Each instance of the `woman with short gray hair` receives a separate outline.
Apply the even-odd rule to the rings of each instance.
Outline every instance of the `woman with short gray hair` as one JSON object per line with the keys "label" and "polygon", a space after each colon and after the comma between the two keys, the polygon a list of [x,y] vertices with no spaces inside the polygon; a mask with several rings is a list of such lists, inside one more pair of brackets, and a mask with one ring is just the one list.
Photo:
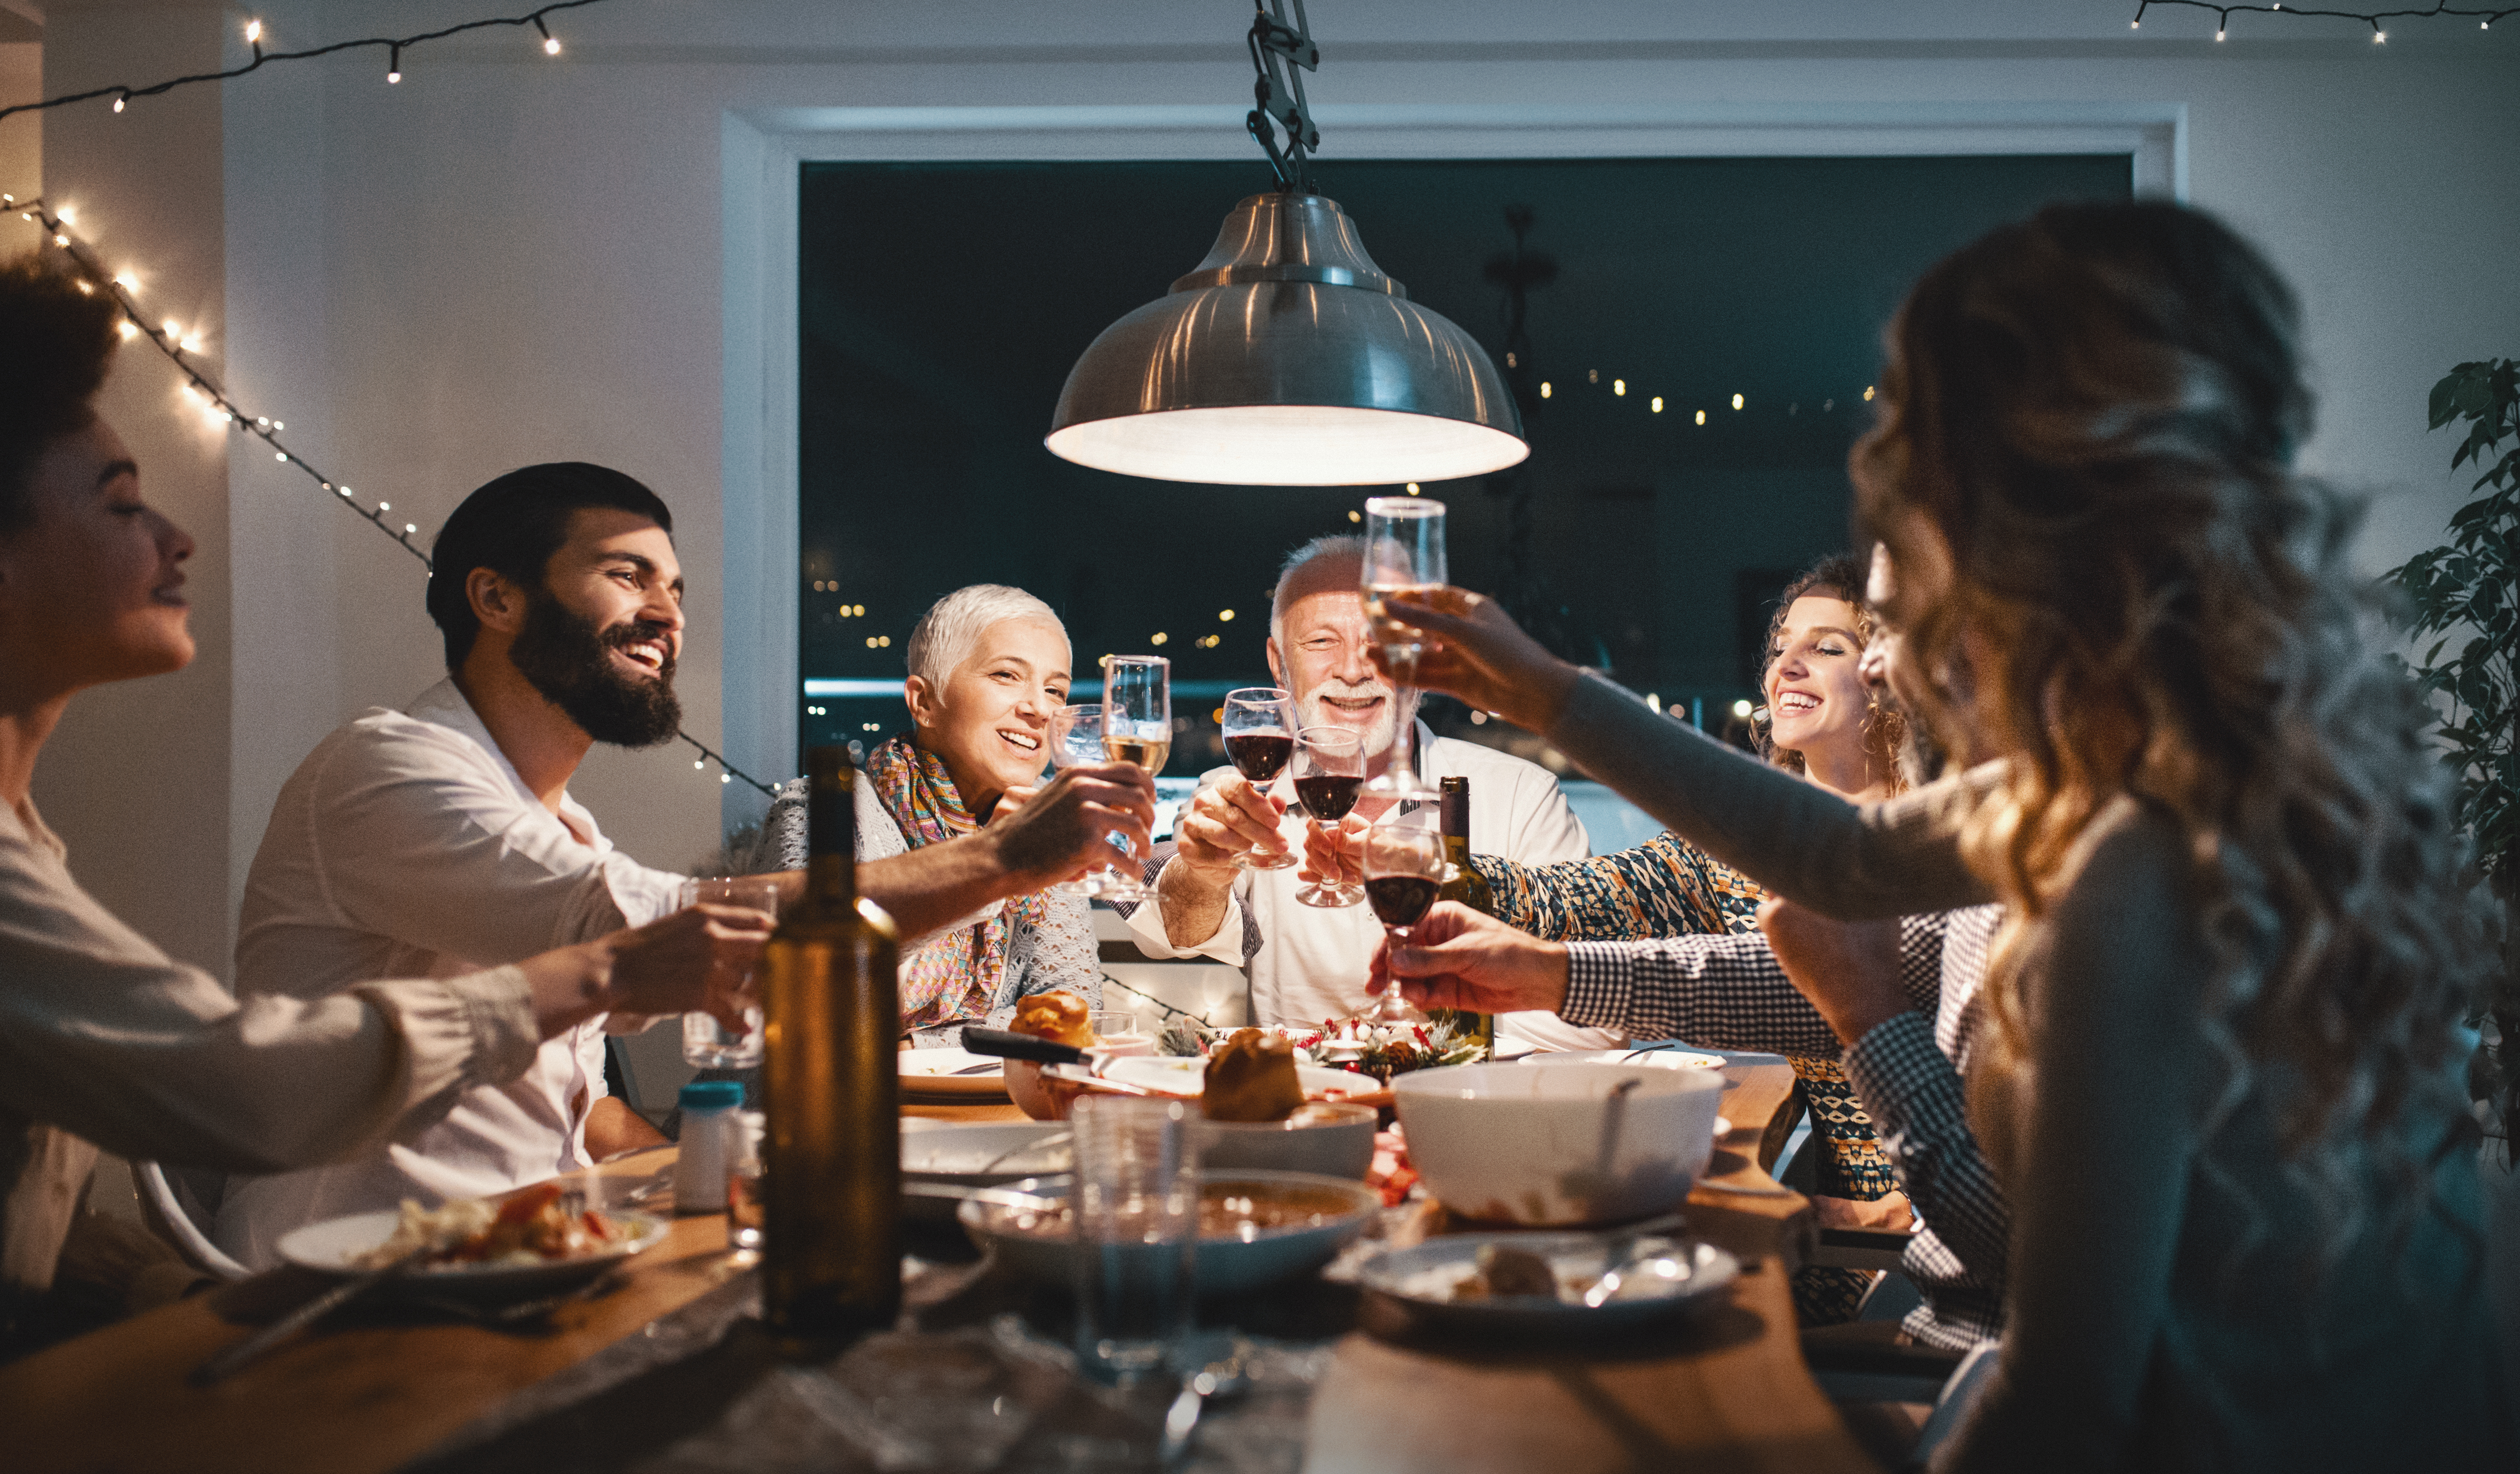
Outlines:
{"label": "woman with short gray hair", "polygon": [[[1071,649],[1058,616],[1040,599],[1016,587],[982,583],[956,590],[930,607],[907,642],[905,696],[913,724],[870,752],[855,795],[859,859],[865,862],[972,833],[1031,796],[1049,754],[1053,718],[1068,699]],[[899,969],[903,1034],[920,1046],[955,1043],[966,1023],[1004,1027],[1021,996],[1062,990],[1099,1008],[1102,976],[1087,899],[1039,891],[1000,903],[903,948]],[[797,869],[806,856],[802,780],[786,785],[767,816],[755,870]]]}

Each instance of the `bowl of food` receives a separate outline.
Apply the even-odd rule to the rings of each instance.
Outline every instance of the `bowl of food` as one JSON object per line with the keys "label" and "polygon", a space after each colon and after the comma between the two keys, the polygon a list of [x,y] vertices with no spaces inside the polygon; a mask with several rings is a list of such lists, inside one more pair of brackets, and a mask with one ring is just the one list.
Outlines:
{"label": "bowl of food", "polygon": [[1203,1170],[1249,1169],[1297,1172],[1356,1180],[1364,1179],[1372,1163],[1378,1113],[1371,1106],[1342,1102],[1306,1102],[1282,1120],[1254,1122],[1199,1121],[1192,1127]]}
{"label": "bowl of food", "polygon": [[292,1265],[329,1273],[357,1273],[389,1266],[417,1252],[418,1258],[399,1278],[421,1294],[467,1299],[521,1299],[554,1293],[592,1278],[663,1238],[670,1227],[662,1219],[642,1213],[572,1210],[561,1185],[548,1181],[496,1200],[460,1200],[429,1210],[407,1198],[398,1210],[357,1214],[301,1226],[281,1237],[275,1247],[280,1258]]}
{"label": "bowl of food", "polygon": [[[1200,1296],[1226,1295],[1263,1287],[1312,1271],[1360,1235],[1381,1205],[1379,1195],[1360,1182],[1319,1175],[1236,1169],[1201,1172],[1200,1230],[1193,1272]],[[1014,1272],[1043,1283],[1065,1286],[1072,1282],[1075,1248],[1067,1199],[1072,1179],[1059,1176],[1022,1180],[962,1204],[958,1217],[970,1237]]]}
{"label": "bowl of food", "polygon": [[1666,1211],[1680,1203],[1712,1155],[1714,1122],[1725,1084],[1721,1071],[1613,1065],[1534,1066],[1517,1063],[1458,1066],[1399,1077],[1392,1087],[1413,1165],[1439,1203],[1468,1220],[1534,1227],[1617,1222]]}
{"label": "bowl of food", "polygon": [[975,1188],[1002,1186],[1024,1178],[1068,1173],[1071,1165],[1069,1128],[1059,1121],[935,1124],[932,1129],[903,1134],[900,1165],[907,1193],[903,1204],[907,1217],[949,1226],[959,1201],[953,1194]]}
{"label": "bowl of food", "polygon": [[[1022,998],[1009,1027],[1012,1031],[1078,1048],[1093,1048],[1130,1058],[1153,1053],[1154,1036],[1139,1028],[1133,1015],[1122,1011],[1093,1011],[1081,997],[1060,990]],[[1044,1079],[1039,1062],[1009,1059],[1003,1077],[1010,1098],[1035,1121],[1064,1120],[1076,1093],[1073,1088],[1059,1088]]]}

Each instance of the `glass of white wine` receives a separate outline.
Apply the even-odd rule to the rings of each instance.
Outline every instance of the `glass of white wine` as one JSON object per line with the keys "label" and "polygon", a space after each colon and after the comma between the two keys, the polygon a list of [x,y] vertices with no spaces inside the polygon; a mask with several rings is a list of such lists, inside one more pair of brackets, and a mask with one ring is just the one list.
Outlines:
{"label": "glass of white wine", "polygon": [[[1111,656],[1104,668],[1102,743],[1108,760],[1133,762],[1151,776],[1160,772],[1168,760],[1172,733],[1169,694],[1169,661],[1163,658],[1137,656]],[[1150,894],[1137,877],[1119,870],[1098,894],[1105,900],[1139,900]]]}
{"label": "glass of white wine", "polygon": [[1424,632],[1392,617],[1386,605],[1391,596],[1422,597],[1448,582],[1445,504],[1432,498],[1373,497],[1366,502],[1366,545],[1360,581],[1372,635],[1382,651],[1395,685],[1393,700],[1394,726],[1386,770],[1367,785],[1368,796],[1431,799],[1436,791],[1419,776],[1415,760],[1414,675],[1424,647]]}

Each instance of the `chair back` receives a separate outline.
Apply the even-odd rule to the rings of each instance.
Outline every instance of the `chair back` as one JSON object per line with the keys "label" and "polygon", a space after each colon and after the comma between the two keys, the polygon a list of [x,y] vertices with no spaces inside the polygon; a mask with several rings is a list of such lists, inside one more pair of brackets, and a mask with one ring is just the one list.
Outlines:
{"label": "chair back", "polygon": [[133,1162],[132,1173],[149,1225],[175,1248],[187,1264],[203,1273],[231,1282],[248,1278],[249,1271],[216,1246],[201,1225],[209,1219],[188,1187],[177,1184],[157,1162]]}

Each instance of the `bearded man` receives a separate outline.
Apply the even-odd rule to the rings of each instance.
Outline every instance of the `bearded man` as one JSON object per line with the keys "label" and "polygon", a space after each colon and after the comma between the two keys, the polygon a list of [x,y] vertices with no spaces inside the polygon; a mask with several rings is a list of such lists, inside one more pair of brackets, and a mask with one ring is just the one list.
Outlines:
{"label": "bearded man", "polygon": [[[681,715],[672,685],[686,620],[670,512],[650,488],[622,473],[581,462],[527,467],[483,484],[451,515],[436,540],[427,605],[443,637],[449,676],[401,711],[372,709],[325,738],[284,787],[248,879],[236,956],[239,992],[321,996],[368,976],[450,976],[658,918],[678,908],[685,876],[646,867],[613,848],[565,786],[594,743],[647,748],[672,739]],[[501,1192],[665,1138],[605,1088],[604,1032],[641,1029],[652,1021],[597,1019],[545,1042],[532,1069],[505,1085],[470,1089],[438,1125],[375,1156],[288,1175],[227,1180],[213,1237],[250,1268],[273,1264],[276,1239],[293,1227],[338,1215]],[[983,833],[859,866],[860,891],[892,913],[905,943],[1112,856],[1105,837],[1116,829],[1146,844],[1152,785],[1129,763],[1073,768]]]}
{"label": "bearded man", "polygon": [[[1155,880],[1156,897],[1128,917],[1140,950],[1156,958],[1204,956],[1244,969],[1254,1023],[1301,1028],[1361,1013],[1375,1001],[1366,983],[1382,929],[1368,906],[1322,909],[1297,902],[1298,871],[1238,868],[1236,858],[1258,846],[1301,852],[1302,810],[1293,803],[1291,767],[1264,792],[1227,766],[1210,772],[1176,825],[1177,850]],[[1288,555],[1274,593],[1267,658],[1276,680],[1293,696],[1301,725],[1341,725],[1361,732],[1370,779],[1387,771],[1401,721],[1413,722],[1421,777],[1471,780],[1471,850],[1533,865],[1587,856],[1587,833],[1550,772],[1510,755],[1459,740],[1436,738],[1368,659],[1372,640],[1360,590],[1364,539],[1340,534],[1317,538]],[[1552,1048],[1607,1047],[1624,1036],[1570,1025],[1544,1011],[1502,1018],[1499,1040]],[[1367,799],[1353,811],[1360,821],[1379,818],[1393,801]]]}

